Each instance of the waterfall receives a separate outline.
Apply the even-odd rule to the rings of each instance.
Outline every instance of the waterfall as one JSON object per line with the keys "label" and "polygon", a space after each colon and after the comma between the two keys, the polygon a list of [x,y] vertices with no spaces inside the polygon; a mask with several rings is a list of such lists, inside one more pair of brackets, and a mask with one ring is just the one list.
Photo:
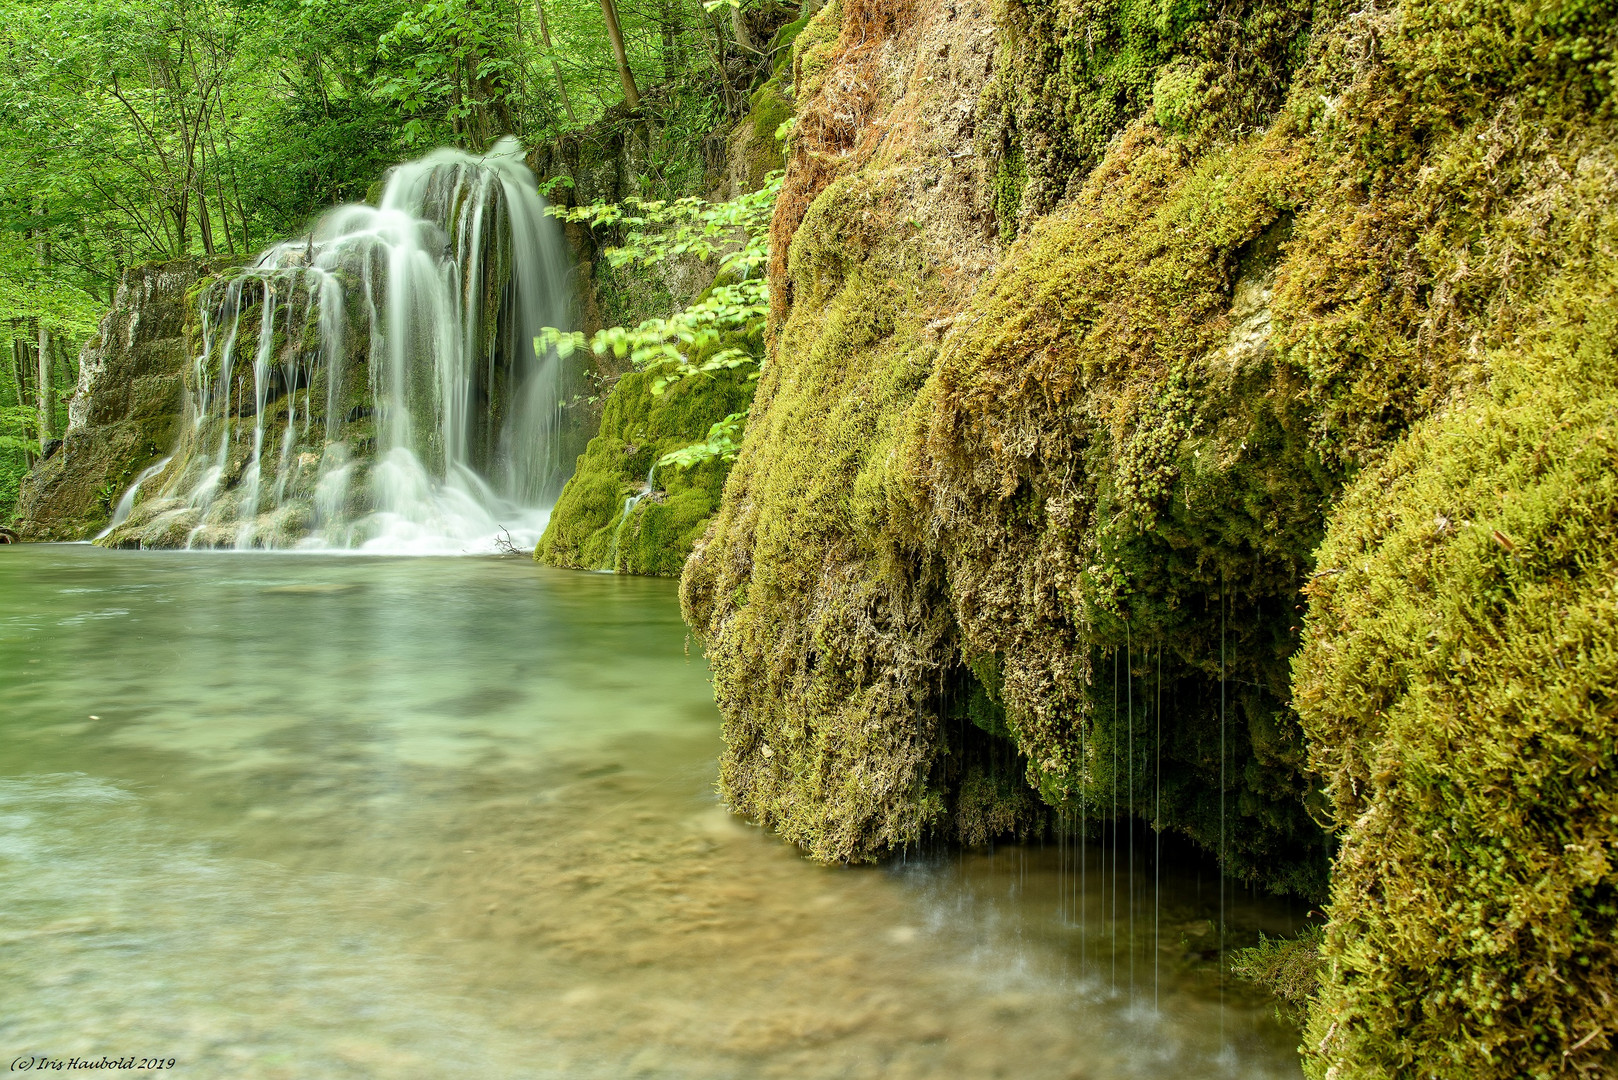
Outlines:
{"label": "waterfall", "polygon": [[626,498],[621,518],[613,534],[607,564],[602,569],[616,573],[620,539],[622,532],[631,519],[637,504],[655,492],[655,475],[657,466],[655,461],[649,472],[643,488],[635,494]]}
{"label": "waterfall", "polygon": [[536,353],[532,340],[542,325],[565,326],[569,306],[568,269],[559,228],[548,216],[517,141],[508,137],[483,156],[443,148],[390,171],[379,204],[333,208],[302,238],[276,245],[205,287],[199,295],[200,349],[190,373],[189,419],[177,455],[183,463],[125,531],[144,545],[261,548],[341,548],[410,553],[493,551],[503,529],[519,547],[536,544],[564,475],[558,440],[564,373],[554,352]]}
{"label": "waterfall", "polygon": [[128,519],[142,484],[162,472],[172,460],[172,456],[165,458],[142,471],[131,486],[126,490],[115,508],[108,526],[99,533],[95,539],[100,539],[106,536]]}

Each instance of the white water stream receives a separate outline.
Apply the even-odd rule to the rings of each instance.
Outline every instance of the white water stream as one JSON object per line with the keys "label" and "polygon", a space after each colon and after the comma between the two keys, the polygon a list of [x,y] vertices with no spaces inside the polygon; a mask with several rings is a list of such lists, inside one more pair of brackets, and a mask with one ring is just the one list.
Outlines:
{"label": "white water stream", "polygon": [[156,522],[141,543],[193,547],[357,549],[386,553],[494,552],[505,535],[520,548],[534,546],[565,474],[558,445],[562,373],[555,353],[536,354],[532,340],[540,327],[566,325],[569,273],[558,226],[549,218],[516,140],[507,137],[482,157],[444,148],[391,171],[378,206],[350,205],[329,211],[306,237],[276,245],[200,295],[202,352],[193,361],[190,425],[157,504],[139,523]]}

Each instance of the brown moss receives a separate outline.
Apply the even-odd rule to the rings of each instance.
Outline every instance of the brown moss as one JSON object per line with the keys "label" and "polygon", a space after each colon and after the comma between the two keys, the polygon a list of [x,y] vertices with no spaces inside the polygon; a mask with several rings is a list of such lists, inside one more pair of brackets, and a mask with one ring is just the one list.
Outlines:
{"label": "brown moss", "polygon": [[[781,306],[791,305],[793,284],[786,263],[790,242],[815,198],[839,175],[845,175],[867,163],[882,141],[881,132],[868,125],[874,109],[894,96],[888,73],[883,69],[902,48],[900,35],[915,22],[918,0],[835,0],[813,18],[794,44],[794,87],[798,102],[790,156],[772,221],[770,279],[772,294]],[[772,314],[772,329],[780,323]]]}

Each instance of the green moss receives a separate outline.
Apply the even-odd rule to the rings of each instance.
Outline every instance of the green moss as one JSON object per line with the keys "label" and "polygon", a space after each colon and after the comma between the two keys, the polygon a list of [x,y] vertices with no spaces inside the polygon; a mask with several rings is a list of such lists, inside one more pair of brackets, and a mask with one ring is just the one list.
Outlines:
{"label": "green moss", "polygon": [[[1618,185],[1611,56],[1618,52],[1618,4],[1410,0],[1345,17],[1329,2],[1052,3],[1007,3],[987,169],[956,187],[917,182],[883,100],[831,99],[838,77],[872,72],[877,41],[856,57],[829,51],[799,112],[819,126],[793,151],[772,269],[776,347],[723,508],[687,567],[681,597],[708,649],[728,739],[721,780],[731,802],[827,859],[873,859],[931,833],[971,841],[1039,826],[1042,811],[1007,776],[1057,810],[1104,811],[1162,755],[1164,823],[1221,856],[1231,874],[1316,897],[1335,872],[1307,1051],[1317,1076],[1508,1076],[1612,1070],[1614,912],[1614,634],[1612,192]],[[993,271],[964,282],[928,245],[968,212],[981,236],[1018,234]]]}
{"label": "green moss", "polygon": [[713,377],[694,377],[672,384],[662,396],[651,393],[655,373],[637,371],[622,375],[606,401],[600,432],[592,438],[557,503],[536,551],[536,558],[552,565],[585,569],[611,569],[625,573],[668,576],[679,575],[692,546],[717,508],[728,468],[715,459],[685,470],[670,465],[657,469],[648,488],[648,477],[661,455],[702,440],[713,423],[748,407],[754,386],[742,375],[726,372]]}
{"label": "green moss", "polygon": [[[1343,837],[1323,957],[1331,972],[1305,1038],[1313,1075],[1382,1076],[1420,1066],[1479,1078],[1605,1074],[1612,1064],[1611,1033],[1618,1024],[1618,874],[1610,854],[1618,840],[1618,786],[1610,766],[1618,749],[1618,392],[1618,263],[1608,255],[1567,281],[1543,303],[1550,317],[1520,331],[1495,362],[1492,389],[1416,428],[1389,458],[1346,491],[1320,553],[1322,569],[1313,582],[1305,645],[1295,663],[1298,701]],[[1618,237],[1618,221],[1609,209],[1598,221],[1600,235]]]}
{"label": "green moss", "polygon": [[1302,737],[1286,706],[1292,611],[1334,482],[1308,444],[1308,420],[1293,405],[1292,377],[1269,347],[1268,303],[1290,218],[1308,179],[1287,130],[1195,158],[1155,128],[1134,127],[1069,206],[1036,224],[983,286],[938,361],[904,450],[930,542],[950,564],[949,591],[967,652],[997,657],[1007,722],[1033,766],[1029,780],[1052,802],[1110,812],[1112,789],[1149,786],[1152,762],[1164,764],[1164,821],[1223,854],[1230,871],[1290,890],[1318,893],[1324,886],[1326,839],[1302,805],[1308,786]]}
{"label": "green moss", "polygon": [[777,133],[778,129],[793,116],[793,102],[782,91],[779,78],[773,78],[753,93],[750,99],[751,108],[743,122],[749,125],[751,134],[749,142],[749,175],[760,176],[783,167],[785,163]]}
{"label": "green moss", "polygon": [[726,168],[728,187],[735,194],[760,190],[769,174],[784,168],[783,142],[776,133],[793,115],[793,106],[782,85],[787,73],[784,68],[751,94],[749,111],[731,130]]}
{"label": "green moss", "polygon": [[815,13],[795,36],[793,43],[793,91],[796,98],[803,100],[818,93],[835,55],[837,41],[841,32],[843,0],[831,0],[819,12]]}
{"label": "green moss", "polygon": [[1155,111],[1159,123],[1172,133],[1207,135],[1262,126],[1280,106],[1292,76],[1305,57],[1311,26],[1328,21],[1338,4],[1304,0],[1003,0],[1003,45],[987,106],[997,121],[987,129],[991,152],[1005,162],[1026,154],[1019,221],[1024,225],[1059,202],[1100,162],[1116,135],[1143,114]]}
{"label": "green moss", "polygon": [[1033,802],[1015,782],[1024,766],[1013,748],[966,723],[945,722],[952,700],[966,698],[966,673],[951,661],[949,618],[941,607],[923,624],[914,620],[942,575],[899,543],[893,473],[903,419],[931,367],[937,345],[923,330],[944,287],[932,263],[894,219],[909,177],[904,170],[839,179],[814,199],[793,238],[788,263],[796,302],[780,330],[721,514],[684,574],[681,593],[688,617],[706,642],[726,729],[720,783],[732,804],[825,860],[868,860],[935,834],[978,841],[1028,825]]}
{"label": "green moss", "polygon": [[1267,938],[1261,932],[1258,946],[1236,951],[1231,958],[1232,973],[1266,988],[1279,999],[1281,1017],[1301,1025],[1311,1000],[1320,988],[1320,953],[1324,932],[1323,927],[1311,926],[1295,937]]}
{"label": "green moss", "polygon": [[1012,146],[996,167],[993,196],[993,204],[1001,241],[1008,244],[1016,238],[1018,217],[1027,180],[1026,170],[1020,146]]}

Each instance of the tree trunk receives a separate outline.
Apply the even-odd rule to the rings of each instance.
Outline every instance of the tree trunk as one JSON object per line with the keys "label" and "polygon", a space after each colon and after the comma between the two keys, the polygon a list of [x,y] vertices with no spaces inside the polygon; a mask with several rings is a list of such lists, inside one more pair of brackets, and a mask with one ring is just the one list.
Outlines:
{"label": "tree trunk", "polygon": [[21,339],[18,335],[22,332],[18,320],[11,320],[11,349],[5,371],[12,383],[15,405],[20,408],[26,407],[28,396]]}
{"label": "tree trunk", "polygon": [[42,322],[38,325],[37,366],[37,398],[39,417],[38,423],[41,455],[45,454],[47,446],[54,434],[54,417],[53,384],[51,365],[51,334]]}
{"label": "tree trunk", "polygon": [[721,90],[727,114],[732,116],[739,115],[739,105],[740,97],[731,82],[726,69],[726,61],[729,52],[721,18],[717,11],[713,13],[711,24],[704,9],[699,6],[698,15],[699,22],[704,28],[712,31],[713,43],[711,47],[713,61],[721,83]]}
{"label": "tree trunk", "polygon": [[[19,408],[26,408],[29,393],[28,360],[29,345],[22,335],[24,328],[21,321],[13,321],[12,358],[11,367],[15,378],[17,390],[17,404]],[[24,441],[23,448],[25,462],[28,467],[32,468],[39,454],[31,443]]]}
{"label": "tree trunk", "polygon": [[552,40],[549,32],[547,19],[542,0],[534,0],[541,39],[557,81],[560,97],[570,122],[577,124],[578,120],[564,78],[562,70],[552,51]]}
{"label": "tree trunk", "polygon": [[662,42],[662,55],[665,79],[677,79],[684,69],[686,60],[682,37],[684,32],[682,0],[660,0],[660,26]]}
{"label": "tree trunk", "polygon": [[607,30],[623,86],[626,103],[632,108],[638,108],[640,101],[640,95],[629,65],[620,23],[614,0],[599,0],[606,23]]}
{"label": "tree trunk", "polygon": [[[37,380],[38,432],[42,456],[54,430],[54,404],[52,400],[51,335],[43,320],[36,316],[37,344]],[[35,230],[35,249],[36,267],[42,279],[48,274],[50,263],[50,246],[46,230],[42,227]],[[38,216],[45,217],[49,211],[42,200],[35,211]]]}
{"label": "tree trunk", "polygon": [[215,246],[211,226],[211,222],[203,185],[202,175],[200,170],[197,175],[197,184],[195,209],[197,218],[199,234],[203,243],[205,255],[212,257],[215,253]]}

